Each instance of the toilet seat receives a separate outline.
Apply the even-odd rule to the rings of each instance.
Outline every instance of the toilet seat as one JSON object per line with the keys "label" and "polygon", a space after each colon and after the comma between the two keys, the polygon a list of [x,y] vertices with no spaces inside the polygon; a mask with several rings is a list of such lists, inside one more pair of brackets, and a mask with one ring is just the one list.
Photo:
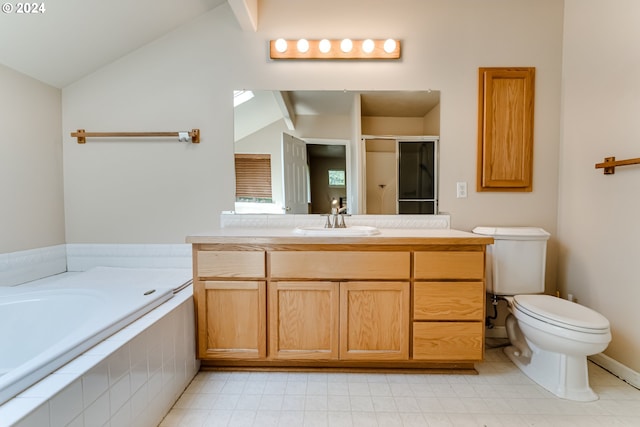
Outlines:
{"label": "toilet seat", "polygon": [[522,313],[546,323],[565,329],[588,334],[608,334],[610,326],[608,320],[599,313],[587,307],[565,300],[547,295],[517,295],[513,297],[513,307]]}

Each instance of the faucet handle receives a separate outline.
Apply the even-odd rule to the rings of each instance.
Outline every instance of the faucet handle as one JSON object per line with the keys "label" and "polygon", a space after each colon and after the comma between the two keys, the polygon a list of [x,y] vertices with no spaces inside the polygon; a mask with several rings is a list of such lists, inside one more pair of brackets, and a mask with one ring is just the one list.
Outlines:
{"label": "faucet handle", "polygon": [[345,223],[345,219],[344,221],[345,214],[340,214],[339,217],[339,224],[334,227],[339,228],[347,228],[346,224]]}

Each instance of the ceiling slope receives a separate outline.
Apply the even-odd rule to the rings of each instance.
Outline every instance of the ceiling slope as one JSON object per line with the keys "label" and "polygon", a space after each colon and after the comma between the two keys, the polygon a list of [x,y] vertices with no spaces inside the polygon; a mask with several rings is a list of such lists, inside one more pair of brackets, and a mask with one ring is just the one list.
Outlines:
{"label": "ceiling slope", "polygon": [[36,14],[19,14],[15,8],[11,13],[0,13],[0,63],[10,68],[55,87],[62,88],[86,75],[160,37],[181,25],[223,4],[228,0],[111,0],[107,1],[89,0],[62,0],[53,2],[41,2],[46,10]]}
{"label": "ceiling slope", "polygon": [[227,0],[235,16],[243,31],[251,31],[256,32],[258,25],[258,0]]}

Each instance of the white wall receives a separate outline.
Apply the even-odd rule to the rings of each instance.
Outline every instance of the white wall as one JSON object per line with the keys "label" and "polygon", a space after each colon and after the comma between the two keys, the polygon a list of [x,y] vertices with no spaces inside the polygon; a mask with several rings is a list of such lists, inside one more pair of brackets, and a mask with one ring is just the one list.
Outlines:
{"label": "white wall", "polygon": [[[284,0],[261,2],[258,33],[242,32],[227,4],[63,90],[63,121],[67,238],[69,242],[180,242],[189,233],[216,228],[218,211],[233,209],[232,165],[233,117],[231,94],[234,88],[276,89],[441,90],[441,209],[452,214],[453,227],[467,229],[479,224],[540,225],[555,234],[557,166],[559,128],[562,4],[556,0],[530,1],[419,0],[377,3],[373,8],[368,1],[293,2]],[[455,199],[455,181],[466,181],[474,188],[477,128],[477,68],[490,65],[537,66],[534,191],[524,194],[470,193],[468,199]],[[403,40],[403,59],[389,62],[271,62],[267,60],[267,40],[279,37],[300,37],[393,36]],[[92,141],[81,147],[67,135],[78,127],[90,130],[175,130],[199,127],[202,133],[202,144],[186,146],[175,142],[114,142]]]}
{"label": "white wall", "polygon": [[61,91],[0,65],[0,183],[0,254],[48,246],[64,244],[64,226],[61,127]]}
{"label": "white wall", "polygon": [[[233,122],[232,89],[247,86],[237,79],[247,64],[231,64],[226,60],[235,54],[228,44],[230,34],[241,34],[227,5],[214,11],[83,79],[63,89],[63,141],[65,168],[65,206],[68,243],[182,243],[187,234],[217,227],[219,210],[233,210],[235,198],[233,171]],[[94,139],[81,146],[68,133],[82,127],[88,131],[173,131],[200,128],[202,137],[200,144],[177,143],[177,139],[167,138],[153,142],[137,139],[133,141]]]}
{"label": "white wall", "polygon": [[637,0],[620,0],[604,2],[596,0],[565,0],[563,88],[563,126],[561,152],[559,213],[558,221],[560,252],[559,285],[565,295],[570,292],[582,303],[600,312],[611,321],[613,340],[605,354],[640,372],[640,309],[640,281],[638,273],[638,262],[640,255],[640,166],[617,167],[615,174],[606,176],[593,166],[609,156],[623,159],[640,157],[640,78],[640,59],[638,55],[640,4]]}

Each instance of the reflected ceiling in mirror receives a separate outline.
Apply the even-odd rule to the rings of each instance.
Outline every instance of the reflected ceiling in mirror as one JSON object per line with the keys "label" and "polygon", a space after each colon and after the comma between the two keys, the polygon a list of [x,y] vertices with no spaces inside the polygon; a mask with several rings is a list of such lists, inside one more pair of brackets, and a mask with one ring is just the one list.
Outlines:
{"label": "reflected ceiling in mirror", "polygon": [[[284,120],[291,131],[295,129],[298,116],[350,116],[353,112],[356,93],[360,95],[361,116],[372,117],[409,117],[416,118],[423,117],[440,104],[440,92],[435,90],[417,91],[313,91],[306,90],[290,91],[260,90],[244,91],[234,91],[254,94],[248,101],[234,107],[234,139],[237,141],[269,125],[278,120]],[[318,137],[318,135],[301,135],[310,138]]]}

